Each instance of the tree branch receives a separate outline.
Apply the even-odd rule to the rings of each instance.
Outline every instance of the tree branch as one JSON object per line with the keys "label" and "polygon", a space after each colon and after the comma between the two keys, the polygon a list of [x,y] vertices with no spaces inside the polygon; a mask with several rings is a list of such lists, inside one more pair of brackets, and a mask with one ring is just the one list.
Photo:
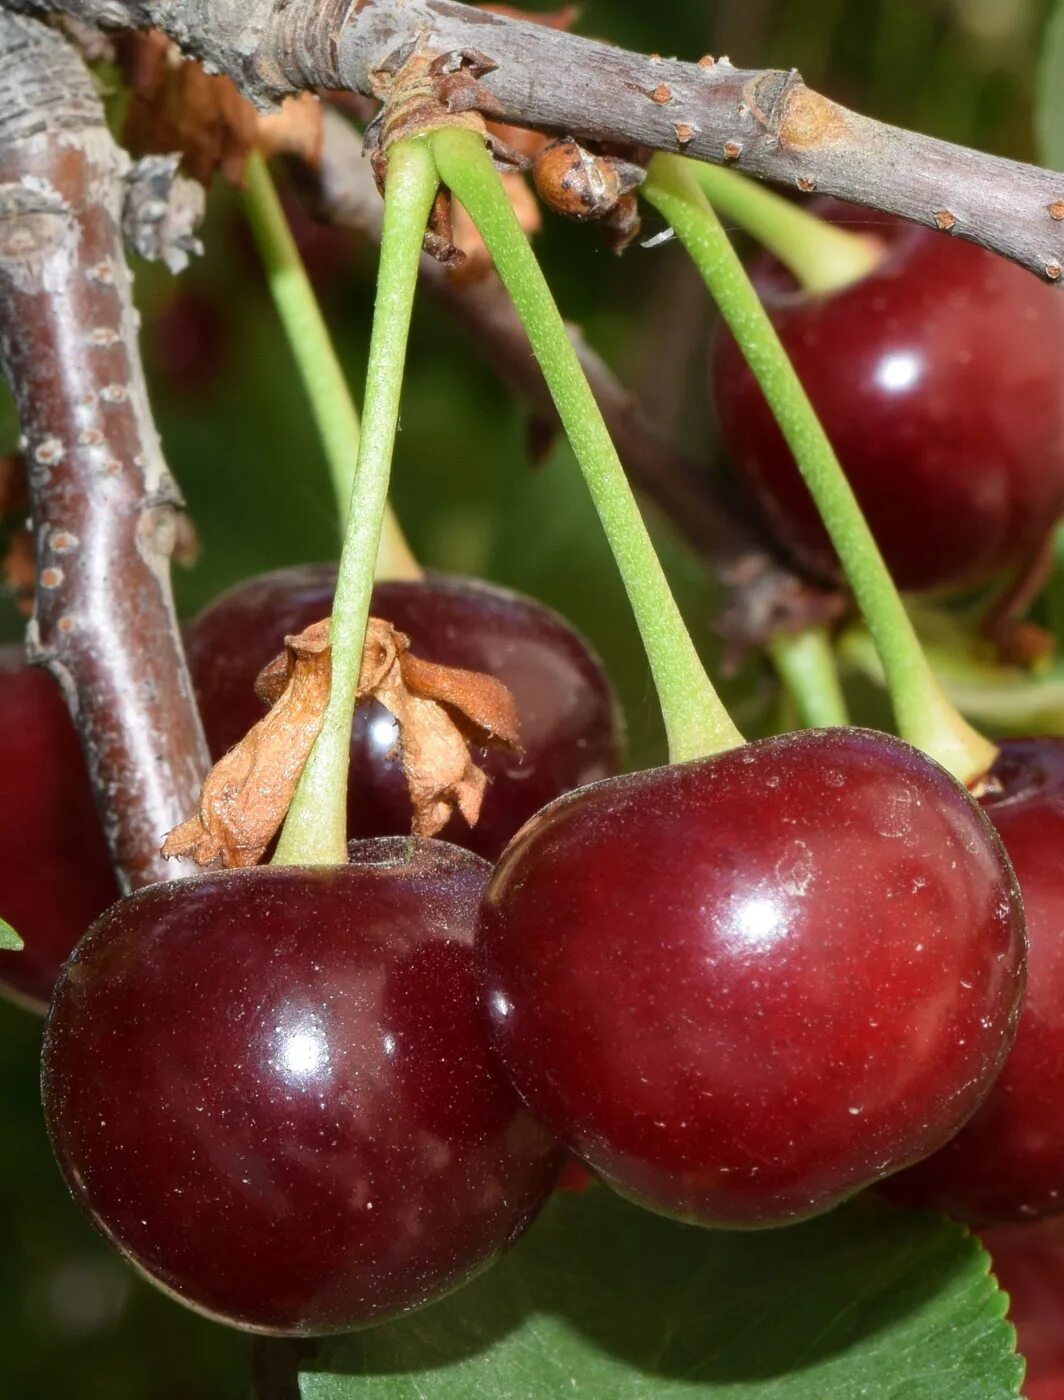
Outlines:
{"label": "tree branch", "polygon": [[493,118],[583,138],[682,152],[716,163],[732,163],[748,173],[808,192],[815,190],[906,217],[996,250],[1050,281],[1064,282],[1064,176],[895,128],[849,111],[806,87],[796,71],[738,70],[725,59],[688,63],[637,54],[450,0],[6,0],[10,9],[58,10],[104,25],[163,28],[187,51],[232,77],[247,96],[262,104],[304,88],[340,88],[382,96],[397,56],[417,45],[438,53],[473,52],[492,69],[479,82],[482,109]]}
{"label": "tree branch", "polygon": [[[712,570],[729,595],[718,621],[719,630],[740,645],[759,644],[777,630],[793,630],[839,617],[845,605],[839,593],[820,589],[797,576],[778,558],[739,505],[725,493],[703,465],[679,450],[648,416],[638,398],[621,384],[574,326],[571,331],[580,359],[628,474],[636,488],[660,510]],[[526,402],[536,417],[554,425],[557,419],[548,390],[505,288],[494,272],[472,280],[455,279],[441,263],[426,255],[421,264],[422,285],[448,310],[492,368]],[[321,153],[316,167],[301,167],[301,181],[316,214],[375,243],[380,241],[383,204],[359,134],[337,111],[325,109]]]}
{"label": "tree branch", "polygon": [[130,163],[111,139],[91,80],[75,50],[59,34],[36,21],[0,12],[0,361],[16,398],[29,472],[38,571],[35,613],[28,636],[30,654],[57,677],[78,726],[109,842],[123,883],[128,889],[181,873],[158,855],[162,836],[195,808],[208,759],[182,654],[169,586],[168,563],[182,502],[164,462],[153,424],[136,340],[136,319],[121,238],[123,180]]}

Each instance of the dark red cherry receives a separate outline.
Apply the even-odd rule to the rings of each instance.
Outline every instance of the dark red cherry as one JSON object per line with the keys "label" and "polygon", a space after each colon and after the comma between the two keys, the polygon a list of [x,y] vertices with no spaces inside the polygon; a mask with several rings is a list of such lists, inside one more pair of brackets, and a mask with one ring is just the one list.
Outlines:
{"label": "dark red cherry", "polygon": [[[1026,561],[1048,534],[1064,506],[1064,298],[1021,268],[972,244],[834,201],[823,201],[819,212],[833,221],[869,225],[886,249],[875,271],[841,291],[815,296],[800,293],[781,265],[766,257],[755,265],[754,275],[773,322],[827,431],[896,581],[906,590],[952,589],[975,585]],[[712,379],[722,432],[732,463],[751,488],[774,534],[804,568],[823,577],[837,573],[837,561],[794,461],[732,337],[724,331],[715,344]]]}
{"label": "dark red cherry", "polygon": [[1064,1400],[1064,1327],[1060,1326],[1064,1310],[1064,1220],[1056,1219],[1033,1223],[1004,1225],[981,1231],[981,1241],[992,1257],[994,1274],[1009,1297],[1009,1318],[1017,1331],[1017,1349],[1028,1363],[1022,1391],[1027,1400]]}
{"label": "dark red cherry", "polygon": [[982,799],[982,805],[1002,837],[1018,878],[1025,911],[1029,944],[1027,988],[1016,1041],[1001,1074],[981,1108],[961,1133],[938,1153],[890,1182],[893,1196],[913,1204],[930,1205],[974,1223],[1026,1219],[1064,1210],[1064,741],[1057,739],[1006,740],[991,774],[1000,788]]}
{"label": "dark red cherry", "polygon": [[219,301],[189,287],[178,287],[166,303],[155,313],[146,326],[145,347],[149,370],[160,377],[169,388],[189,397],[201,396],[216,386],[225,371],[228,348],[228,329],[223,308]]}
{"label": "dark red cherry", "polygon": [[47,1006],[59,969],[86,928],[119,894],[77,736],[57,686],[46,672],[26,665],[20,647],[0,648],[0,733],[3,737],[3,757],[0,766],[0,915],[16,930],[26,945],[20,952],[0,951],[0,991],[39,1010]]}
{"label": "dark red cherry", "polygon": [[44,1104],[55,1153],[72,1192],[96,1225],[141,1272],[188,1306],[237,1327],[283,1334],[309,1334],[355,1328],[425,1304],[474,1276],[522,1232],[552,1188],[561,1157],[494,1068],[476,1001],[472,964],[473,922],[489,868],[481,859],[444,843],[395,838],[353,845],[349,867],[305,869],[261,867],[153,886],[114,906],[90,929],[61,976],[46,1029],[42,1079]]}
{"label": "dark red cherry", "polygon": [[[519,711],[523,752],[516,754],[499,748],[474,750],[474,759],[491,779],[479,821],[473,830],[457,815],[441,835],[493,860],[514,833],[534,812],[563,792],[617,772],[624,743],[617,704],[601,666],[585,642],[564,620],[535,601],[490,584],[438,575],[419,581],[384,582],[375,587],[372,608],[410,637],[413,651],[429,661],[493,674],[513,691]],[[333,565],[313,565],[261,575],[220,596],[193,624],[188,641],[189,661],[212,754],[217,758],[241,738],[264,713],[252,690],[257,673],[277,652],[284,637],[329,614],[336,575]],[[412,809],[396,752],[399,734],[394,720],[380,705],[360,706],[353,731],[349,831],[355,837],[409,832]]]}
{"label": "dark red cherry", "polygon": [[503,855],[487,888],[478,935],[478,972],[495,1048],[516,1087],[536,1116],[610,1185],[653,1210],[712,1226],[765,1226],[809,1217],[932,1151],[956,1132],[983,1098],[1011,1043],[1023,987],[1024,924],[1012,874],[993,830],[976,804],[942,769],[900,741],[868,731],[839,729],[799,733],[758,742],[721,756],[610,780],[558,800],[526,826]]}

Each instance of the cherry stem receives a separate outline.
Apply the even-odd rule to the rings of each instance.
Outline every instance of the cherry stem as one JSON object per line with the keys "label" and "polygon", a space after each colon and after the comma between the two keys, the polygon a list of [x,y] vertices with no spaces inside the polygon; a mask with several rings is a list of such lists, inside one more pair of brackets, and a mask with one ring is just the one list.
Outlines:
{"label": "cherry stem", "polygon": [[[330,335],[263,155],[255,151],[248,159],[245,175],[245,211],[264,266],[269,288],[306,391],[331,476],[341,528],[347,516],[360,437],[360,420]],[[390,507],[385,516],[377,567],[378,578],[419,578],[422,572]]]}
{"label": "cherry stem", "polygon": [[524,327],[589,490],[628,595],[658,693],[672,762],[678,762],[735,748],[744,742],[708,677],[678,609],[612,441],[545,278],[480,135],[467,130],[444,128],[432,135],[433,151],[442,179],[466,209],[486,245]]}
{"label": "cherry stem", "polygon": [[945,695],[926,658],[912,624],[833,449],[762,304],[724,230],[687,163],[678,157],[659,155],[652,159],[641,193],[663,215],[690,254],[761,387],[818,508],[881,659],[901,736],[930,755],[962,782],[974,783],[989,770],[997,750],[965,721]]}
{"label": "cherry stem", "polygon": [[869,274],[878,265],[884,249],[875,234],[859,234],[831,224],[761,184],[734,171],[691,160],[687,166],[718,215],[732,221],[762,244],[790,271],[802,289],[811,294],[825,294],[840,290]]}
{"label": "cherry stem", "polygon": [[347,799],[350,740],[374,578],[374,567],[386,514],[391,462],[398,422],[409,329],[426,224],[439,182],[426,139],[399,142],[389,152],[376,298],[368,362],[364,418],[332,611],[330,693],[322,727],[303,771],[279,841],[274,863],[293,865],[344,864],[347,859]]}
{"label": "cherry stem", "polygon": [[834,650],[827,630],[816,626],[797,633],[776,633],[766,644],[766,648],[777,671],[794,701],[802,724],[808,727],[828,727],[845,726],[850,723],[845,700],[839,679]]}

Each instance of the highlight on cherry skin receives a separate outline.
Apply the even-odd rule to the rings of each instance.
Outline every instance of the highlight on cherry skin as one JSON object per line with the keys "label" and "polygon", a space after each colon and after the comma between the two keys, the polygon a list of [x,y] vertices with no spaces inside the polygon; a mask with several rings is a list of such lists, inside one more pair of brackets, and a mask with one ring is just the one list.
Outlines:
{"label": "highlight on cherry skin", "polygon": [[27,665],[21,646],[0,647],[0,732],[9,737],[0,766],[0,818],[4,856],[0,864],[0,914],[17,931],[25,946],[18,952],[0,950],[0,994],[43,1013],[62,964],[89,923],[118,898],[118,889],[77,735],[56,683],[44,670]]}
{"label": "highlight on cherry skin", "polygon": [[[905,591],[952,590],[977,586],[1028,561],[1048,536],[1064,505],[1064,298],[1023,269],[973,244],[835,200],[817,200],[810,206],[831,222],[849,223],[883,242],[882,260],[865,278],[828,294],[806,295],[779,262],[764,254],[750,268],[767,310],[834,448],[898,586]],[[796,465],[758,385],[730,334],[722,328],[714,346],[711,376],[722,434],[731,465],[750,488],[772,533],[802,567],[819,577],[837,578],[839,564]]]}
{"label": "highlight on cherry skin", "polygon": [[[540,603],[498,586],[467,578],[431,574],[424,579],[378,582],[370,608],[410,637],[413,652],[429,661],[494,675],[512,690],[521,720],[521,753],[495,748],[473,748],[473,759],[490,780],[478,823],[472,829],[456,814],[440,836],[494,860],[518,828],[546,803],[569,790],[618,772],[622,764],[624,737],[619,707],[605,672],[587,643],[560,617]],[[249,579],[216,599],[190,626],[187,654],[212,755],[217,760],[264,714],[253,688],[256,675],[281,649],[284,637],[330,614],[336,574],[333,564],[289,568]],[[358,707],[352,734],[352,772],[358,774],[349,801],[349,834],[357,838],[409,832],[412,809],[397,755],[398,729],[388,712],[375,702]]]}
{"label": "highlight on cherry skin", "polygon": [[711,1226],[776,1226],[812,1216],[937,1149],[961,1128],[986,1094],[1012,1042],[1022,997],[1025,955],[1022,907],[1001,843],[977,804],[944,770],[901,741],[867,730],[807,731],[761,741],[715,757],[609,780],[560,799],[525,827],[502,857],[487,888],[478,931],[478,976],[494,1047],[523,1099],[544,1125],[609,1185],[652,1210]]}
{"label": "highlight on cherry skin", "polygon": [[1023,899],[1028,937],[1028,970],[1026,992],[1015,1045],[984,1103],[962,1131],[934,1155],[888,1182],[889,1194],[907,1204],[932,1207],[974,1224],[1031,1219],[1064,1210],[1064,941],[1064,739],[1005,740],[990,776],[996,785],[981,801],[1011,857]]}
{"label": "highlight on cherry skin", "polygon": [[494,1066],[476,1001],[472,961],[475,915],[490,868],[481,858],[446,843],[408,837],[351,843],[351,864],[340,867],[259,867],[152,886],[115,905],[92,927],[63,970],[46,1027],[41,1078],[45,1113],[56,1157],[76,1200],[113,1245],[150,1280],[197,1311],[243,1329],[294,1336],[349,1330],[420,1307],[476,1275],[523,1232],[549,1194],[564,1158]]}

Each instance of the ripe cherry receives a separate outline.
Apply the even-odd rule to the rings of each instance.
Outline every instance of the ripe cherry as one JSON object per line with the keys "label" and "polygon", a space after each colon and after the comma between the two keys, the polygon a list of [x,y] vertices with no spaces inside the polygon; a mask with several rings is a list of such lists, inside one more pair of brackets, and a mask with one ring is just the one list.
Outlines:
{"label": "ripe cherry", "polygon": [[[623,740],[618,707],[603,669],[587,645],[560,617],[532,600],[503,589],[466,579],[432,576],[424,580],[379,583],[374,591],[372,609],[410,637],[413,652],[430,661],[493,674],[513,691],[521,723],[521,754],[497,748],[474,750],[473,758],[491,780],[477,825],[472,829],[457,815],[441,835],[493,860],[518,828],[541,807],[563,792],[615,773],[620,768]],[[264,713],[252,690],[257,673],[277,652],[285,636],[330,613],[336,574],[333,565],[314,565],[261,575],[220,596],[193,624],[188,641],[189,661],[212,754],[217,758],[241,738]],[[358,708],[353,733],[349,832],[354,836],[401,834],[411,829],[411,806],[396,752],[399,730],[389,713],[375,703]]]}
{"label": "ripe cherry", "polygon": [[115,905],[89,930],[60,978],[46,1030],[41,1084],[54,1151],[73,1193],[100,1231],[143,1273],[188,1306],[237,1327],[285,1335],[348,1330],[425,1304],[475,1275],[522,1232],[550,1191],[562,1157],[494,1068],[478,1011],[472,966],[473,922],[489,868],[481,859],[444,843],[394,838],[352,845],[352,865],[336,868],[260,867],[153,886]]}
{"label": "ripe cherry", "polygon": [[[886,247],[880,264],[865,278],[829,295],[804,295],[779,263],[764,257],[753,272],[773,322],[837,453],[898,586],[907,590],[952,589],[976,585],[1026,562],[1048,535],[1064,506],[1064,297],[1012,263],[969,243],[834,201],[822,201],[819,210],[828,220],[866,224]],[[788,448],[734,340],[725,331],[716,340],[712,378],[722,432],[733,465],[753,491],[771,529],[801,565],[818,576],[837,576],[838,562]]]}
{"label": "ripe cherry", "polygon": [[1064,1210],[1064,865],[1064,741],[1057,739],[1006,740],[991,775],[998,785],[981,802],[1000,834],[1016,871],[1025,909],[1029,945],[1027,988],[1016,1041],[1002,1072],[982,1106],[961,1133],[936,1154],[890,1182],[889,1189],[896,1198],[919,1205],[929,1205],[974,1223],[1027,1219]]}
{"label": "ripe cherry", "polygon": [[1009,1297],[1009,1318],[1017,1331],[1017,1349],[1028,1363],[1022,1391],[1027,1400],[1064,1400],[1064,1331],[1060,1322],[1064,1307],[1064,1219],[1055,1219],[1034,1223],[998,1226],[981,1232],[981,1241],[992,1257],[994,1274]]}
{"label": "ripe cherry", "polygon": [[939,1147],[966,1121],[986,1092],[1011,1043],[1023,991],[1023,912],[1000,843],[978,806],[943,770],[898,740],[864,730],[810,731],[755,743],[720,756],[611,780],[562,798],[527,825],[505,852],[487,888],[478,935],[478,970],[494,1046],[521,1096],[541,1121],[611,1186],[654,1210],[712,1226],[765,1226],[810,1217]]}
{"label": "ripe cherry", "polygon": [[12,925],[25,944],[20,952],[0,951],[0,991],[41,1011],[47,1006],[60,967],[89,923],[119,895],[78,739],[57,686],[46,672],[26,665],[20,648],[0,648],[0,730],[4,735],[4,758],[0,768],[0,915]]}

